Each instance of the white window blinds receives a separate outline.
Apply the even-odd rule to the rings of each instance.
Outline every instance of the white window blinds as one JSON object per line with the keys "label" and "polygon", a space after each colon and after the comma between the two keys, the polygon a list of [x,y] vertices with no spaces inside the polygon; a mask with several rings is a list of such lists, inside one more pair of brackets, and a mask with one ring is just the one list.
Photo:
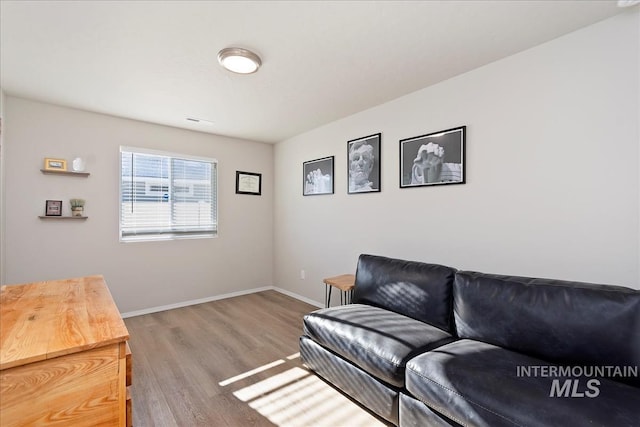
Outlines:
{"label": "white window blinds", "polygon": [[146,240],[210,236],[217,235],[217,162],[213,159],[206,159],[125,147],[121,147],[121,180],[120,239],[124,241],[133,240]]}

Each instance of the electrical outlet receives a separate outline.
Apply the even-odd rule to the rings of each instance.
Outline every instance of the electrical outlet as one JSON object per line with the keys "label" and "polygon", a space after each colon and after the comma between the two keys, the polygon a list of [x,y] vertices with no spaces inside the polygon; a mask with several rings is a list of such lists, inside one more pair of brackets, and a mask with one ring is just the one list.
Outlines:
{"label": "electrical outlet", "polygon": [[304,269],[302,270],[300,270],[300,278],[301,280],[305,280],[306,276],[306,273]]}

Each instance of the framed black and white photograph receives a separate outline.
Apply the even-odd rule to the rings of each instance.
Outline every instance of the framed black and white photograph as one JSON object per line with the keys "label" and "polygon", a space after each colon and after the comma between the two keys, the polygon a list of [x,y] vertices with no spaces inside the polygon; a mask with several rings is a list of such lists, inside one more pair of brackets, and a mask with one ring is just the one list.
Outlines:
{"label": "framed black and white photograph", "polygon": [[465,180],[465,152],[466,126],[459,127],[406,139],[400,140],[400,188],[450,184],[463,184]]}
{"label": "framed black and white photograph", "polygon": [[61,216],[62,214],[62,201],[60,200],[46,200],[45,211],[45,216]]}
{"label": "framed black and white photograph", "polygon": [[348,155],[348,194],[379,192],[381,191],[380,177],[381,165],[381,133],[371,135],[348,141],[347,145]]}
{"label": "framed black and white photograph", "polygon": [[262,175],[259,173],[246,172],[240,171],[236,171],[236,194],[255,195],[261,195],[261,187]]}
{"label": "framed black and white photograph", "polygon": [[334,194],[334,156],[303,162],[303,196],[312,195]]}

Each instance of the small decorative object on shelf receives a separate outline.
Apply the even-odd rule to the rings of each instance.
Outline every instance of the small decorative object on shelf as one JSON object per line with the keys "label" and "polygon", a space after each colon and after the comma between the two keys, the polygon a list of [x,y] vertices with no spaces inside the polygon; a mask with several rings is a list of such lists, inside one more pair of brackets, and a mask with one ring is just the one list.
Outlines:
{"label": "small decorative object on shelf", "polygon": [[62,214],[62,201],[58,200],[46,200],[45,213],[46,216],[61,216]]}
{"label": "small decorative object on shelf", "polygon": [[72,216],[83,216],[84,210],[85,200],[83,199],[71,199],[70,202],[71,208],[71,212]]}
{"label": "small decorative object on shelf", "polygon": [[81,157],[77,157],[73,159],[72,164],[72,170],[75,172],[83,172],[85,168],[85,162]]}
{"label": "small decorative object on shelf", "polygon": [[67,164],[66,160],[62,159],[49,158],[45,158],[44,163],[44,170],[51,171],[66,171],[67,169]]}

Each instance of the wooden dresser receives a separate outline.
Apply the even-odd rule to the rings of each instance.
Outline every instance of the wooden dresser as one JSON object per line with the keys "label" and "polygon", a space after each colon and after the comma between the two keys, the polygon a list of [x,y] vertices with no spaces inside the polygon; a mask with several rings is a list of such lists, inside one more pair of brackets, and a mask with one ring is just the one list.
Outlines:
{"label": "wooden dresser", "polygon": [[21,285],[8,285],[0,287],[0,426],[131,426],[131,406],[127,386],[130,381],[131,356],[127,343],[129,334],[102,276],[90,276],[64,280],[32,283]]}

